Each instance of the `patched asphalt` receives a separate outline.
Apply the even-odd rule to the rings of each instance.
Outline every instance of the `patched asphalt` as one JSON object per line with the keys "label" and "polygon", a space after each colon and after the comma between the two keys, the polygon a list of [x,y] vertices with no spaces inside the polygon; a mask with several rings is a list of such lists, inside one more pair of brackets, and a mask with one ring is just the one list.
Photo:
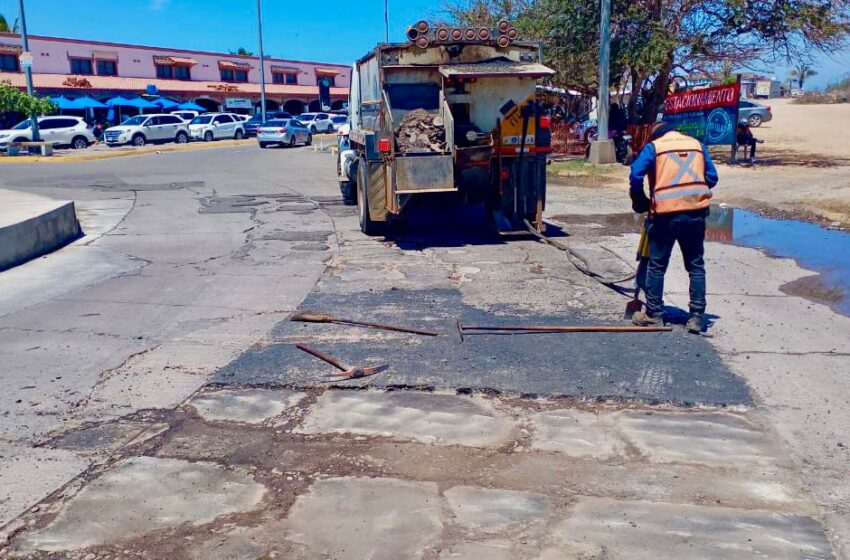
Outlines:
{"label": "patched asphalt", "polygon": [[488,312],[465,304],[456,289],[370,291],[345,294],[314,291],[301,305],[301,309],[326,312],[335,316],[423,328],[440,332],[436,338],[339,325],[283,321],[275,327],[269,344],[255,346],[215,374],[212,384],[309,387],[322,380],[322,375],[334,369],[294,347],[303,341],[347,363],[365,366],[389,363],[389,370],[365,380],[351,381],[345,385],[369,384],[379,387],[410,387],[449,390],[495,392],[520,395],[634,399],[649,402],[721,405],[750,404],[751,396],[745,383],[729,371],[708,341],[675,328],[671,333],[598,333],[487,335],[466,334],[462,341],[456,323],[497,325],[598,324],[598,320],[567,310],[557,316],[497,307]]}

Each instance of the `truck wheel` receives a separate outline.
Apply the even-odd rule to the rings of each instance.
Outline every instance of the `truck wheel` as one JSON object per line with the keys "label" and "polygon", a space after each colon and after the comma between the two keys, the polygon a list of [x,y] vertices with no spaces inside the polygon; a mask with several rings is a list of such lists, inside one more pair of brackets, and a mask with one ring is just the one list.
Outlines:
{"label": "truck wheel", "polygon": [[357,205],[357,197],[358,199],[356,183],[352,181],[340,181],[339,184],[344,206],[351,206]]}
{"label": "truck wheel", "polygon": [[384,224],[379,222],[372,221],[369,210],[368,187],[368,165],[365,159],[361,159],[358,165],[357,178],[357,199],[359,223],[361,231],[366,235],[370,236],[379,235]]}

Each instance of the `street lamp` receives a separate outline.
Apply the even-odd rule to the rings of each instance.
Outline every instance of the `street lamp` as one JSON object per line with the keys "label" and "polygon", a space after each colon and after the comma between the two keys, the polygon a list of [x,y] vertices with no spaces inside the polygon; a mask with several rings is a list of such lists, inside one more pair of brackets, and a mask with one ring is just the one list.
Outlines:
{"label": "street lamp", "polygon": [[266,118],[266,98],[265,75],[264,65],[263,42],[262,23],[261,0],[257,0],[257,12],[259,36],[259,62],[261,82],[261,122],[265,124]]}
{"label": "street lamp", "polygon": [[[27,90],[28,95],[33,96],[34,94],[32,74],[32,56],[29,49],[24,3],[24,0],[19,0],[19,7],[23,48],[23,52],[20,59],[25,71]],[[36,142],[40,141],[37,116],[29,115],[31,123],[32,135],[32,140]]]}
{"label": "street lamp", "polygon": [[614,163],[616,159],[615,147],[609,136],[608,126],[609,108],[609,89],[610,41],[610,20],[611,4],[610,0],[600,0],[600,40],[599,63],[599,81],[597,119],[597,140],[592,142],[590,152],[590,162],[595,164]]}

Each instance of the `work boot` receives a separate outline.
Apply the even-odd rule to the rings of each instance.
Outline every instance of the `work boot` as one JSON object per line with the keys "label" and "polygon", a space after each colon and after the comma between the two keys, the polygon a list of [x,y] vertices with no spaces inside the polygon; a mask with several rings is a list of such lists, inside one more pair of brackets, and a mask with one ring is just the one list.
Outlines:
{"label": "work boot", "polygon": [[663,318],[660,316],[654,316],[650,315],[645,311],[641,310],[634,313],[632,317],[632,321],[634,325],[641,326],[663,326]]}
{"label": "work boot", "polygon": [[686,325],[687,331],[694,334],[700,334],[703,329],[704,318],[703,314],[696,313],[692,313],[689,318]]}

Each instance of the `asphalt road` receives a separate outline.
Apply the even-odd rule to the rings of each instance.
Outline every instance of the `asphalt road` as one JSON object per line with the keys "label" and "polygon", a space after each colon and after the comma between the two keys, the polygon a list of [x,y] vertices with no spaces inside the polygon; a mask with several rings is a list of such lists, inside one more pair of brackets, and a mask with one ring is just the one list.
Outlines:
{"label": "asphalt road", "polygon": [[[313,388],[329,368],[293,347],[303,341],[356,365],[390,364],[389,371],[367,381],[379,387],[405,387],[536,397],[560,396],[651,404],[764,406],[794,454],[815,458],[809,478],[820,503],[829,503],[839,532],[848,526],[840,507],[847,496],[833,490],[842,460],[833,440],[845,417],[809,405],[805,418],[794,405],[789,387],[808,392],[804,371],[828,376],[832,393],[842,394],[839,363],[846,325],[834,321],[832,330],[817,330],[827,311],[796,298],[784,298],[774,282],[789,281],[803,274],[792,263],[773,261],[753,250],[725,247],[709,251],[721,264],[710,264],[712,326],[707,337],[691,337],[678,328],[672,333],[623,335],[458,336],[456,322],[620,324],[626,299],[579,273],[561,253],[532,239],[505,240],[485,232],[481,214],[467,209],[422,208],[407,233],[394,240],[362,236],[353,209],[340,203],[332,156],[305,148],[260,150],[254,145],[69,164],[3,166],[0,186],[76,201],[86,237],[69,247],[0,275],[0,345],[6,390],[0,394],[0,452],[14,459],[19,485],[2,485],[0,526],[88,466],[90,459],[44,445],[77,428],[151,410],[172,410],[205,385]],[[563,189],[551,192],[548,215],[626,211],[623,194]],[[440,337],[428,338],[353,327],[293,323],[287,319],[295,309],[319,310],[354,319],[368,319],[438,330]],[[592,228],[567,228],[571,245],[603,260],[602,244],[627,258],[633,252],[634,236],[606,237]],[[769,373],[803,359],[819,360],[784,374],[789,385],[780,391]],[[670,305],[684,307],[682,276],[677,270],[669,279]],[[801,425],[822,430],[814,440],[802,437]],[[761,329],[776,326],[770,337]]]}

